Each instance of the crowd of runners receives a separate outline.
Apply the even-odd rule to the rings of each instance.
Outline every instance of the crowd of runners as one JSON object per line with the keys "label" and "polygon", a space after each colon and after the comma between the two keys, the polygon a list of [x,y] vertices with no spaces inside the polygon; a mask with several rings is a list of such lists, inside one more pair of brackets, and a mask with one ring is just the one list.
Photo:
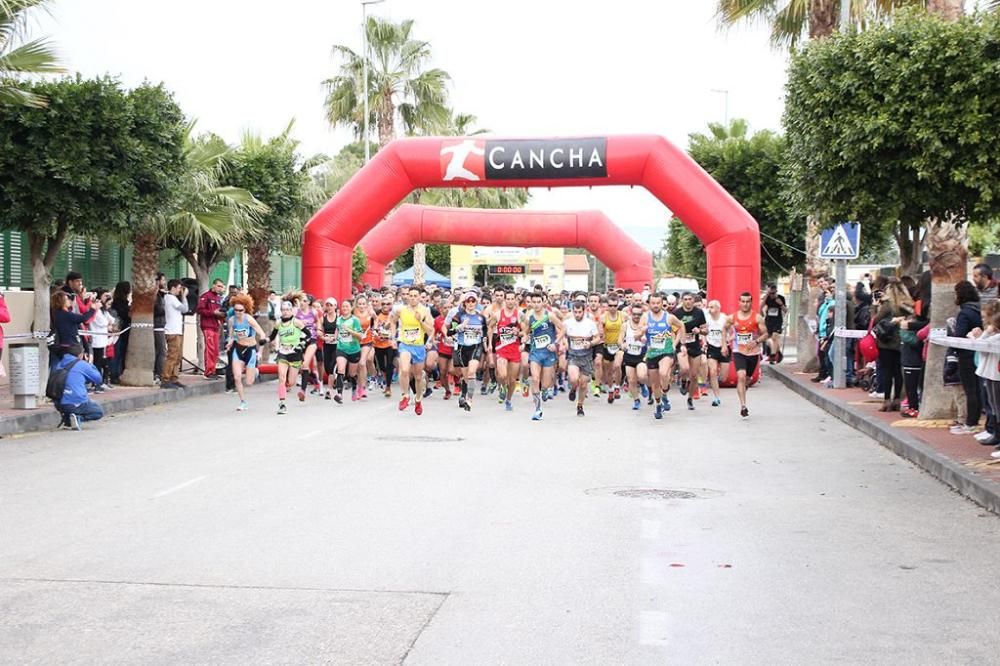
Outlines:
{"label": "crowd of runners", "polygon": [[232,298],[227,323],[229,355],[241,412],[248,409],[244,387],[255,382],[262,345],[269,345],[277,374],[278,414],[285,414],[290,392],[301,402],[311,395],[340,403],[367,399],[369,390],[398,401],[398,410],[422,415],[427,399],[437,396],[469,412],[475,403],[494,402],[506,412],[514,411],[517,398],[528,401],[532,420],[542,420],[546,404],[565,394],[582,417],[587,399],[630,402],[632,410],[649,409],[657,420],[673,408],[670,398],[673,386],[691,411],[698,399],[711,397],[712,408],[723,404],[719,388],[734,365],[741,417],[749,416],[745,391],[762,357],[772,363],[780,361],[781,332],[785,309],[767,292],[757,312],[751,293],[741,293],[737,312],[723,313],[717,300],[706,301],[703,293],[666,294],[611,290],[606,293],[547,294],[543,289],[519,290],[499,288],[456,291],[409,286],[356,295],[352,300],[318,299],[301,292],[285,293],[269,337],[251,315],[253,305],[247,295]]}

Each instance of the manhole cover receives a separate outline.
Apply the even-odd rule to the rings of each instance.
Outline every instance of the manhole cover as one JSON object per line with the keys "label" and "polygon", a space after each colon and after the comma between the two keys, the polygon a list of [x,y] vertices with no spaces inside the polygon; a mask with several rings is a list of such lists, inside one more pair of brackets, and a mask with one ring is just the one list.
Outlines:
{"label": "manhole cover", "polygon": [[409,435],[400,435],[396,436],[390,435],[374,437],[379,441],[385,441],[411,443],[428,443],[455,442],[464,441],[463,437],[445,437],[431,436]]}
{"label": "manhole cover", "polygon": [[595,488],[585,491],[587,495],[602,496],[611,496],[638,499],[667,500],[679,499],[683,500],[712,498],[722,495],[721,491],[694,488],[690,489],[651,488],[633,487],[606,487],[604,488]]}

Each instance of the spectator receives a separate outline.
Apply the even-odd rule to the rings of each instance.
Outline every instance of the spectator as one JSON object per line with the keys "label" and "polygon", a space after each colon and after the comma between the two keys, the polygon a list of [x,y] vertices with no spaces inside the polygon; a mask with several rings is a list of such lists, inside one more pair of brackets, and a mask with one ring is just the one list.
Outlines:
{"label": "spectator", "polygon": [[[871,323],[871,306],[872,300],[863,283],[858,281],[852,295],[854,309],[853,316],[846,320],[846,326],[850,329],[867,331]],[[848,339],[847,352],[847,376],[846,386],[851,387],[856,384],[857,355],[858,339]]]}
{"label": "spectator", "polygon": [[167,349],[164,329],[166,321],[164,301],[167,283],[164,273],[160,272],[156,276],[156,288],[157,292],[155,297],[153,311],[154,337],[154,379],[158,382],[162,381],[162,374]]}
{"label": "spectator", "polygon": [[[982,351],[977,353],[976,373],[980,384],[980,401],[986,416],[985,428],[983,432],[976,434],[975,438],[981,443],[992,446],[1000,442],[997,425],[998,403],[1000,383],[1000,354]],[[993,300],[981,304],[984,329],[973,329],[968,336],[983,341],[991,340],[1000,341],[995,323],[1000,312],[1000,302]]]}
{"label": "spectator", "polygon": [[[61,289],[68,294],[72,302],[71,311],[78,314],[84,312],[87,308],[84,302],[84,298],[88,295],[85,290],[82,274],[70,270],[67,274],[64,286]],[[88,356],[92,355],[91,336],[86,336],[81,339],[81,344]],[[84,324],[80,326],[85,330],[89,328],[89,324]],[[93,294],[89,294],[90,298],[93,298]]]}
{"label": "spectator", "polygon": [[824,287],[821,293],[822,301],[817,311],[817,358],[820,364],[819,373],[811,380],[815,383],[821,382],[831,377],[833,370],[830,353],[832,347],[834,315],[834,290],[828,281],[823,280]]}
{"label": "spectator", "polygon": [[230,307],[229,303],[231,298],[232,298],[240,293],[240,285],[229,285],[228,289],[228,293],[223,300],[222,305],[222,309],[227,312]]}
{"label": "spectator", "polygon": [[898,316],[894,321],[899,325],[900,339],[901,364],[906,395],[906,408],[901,410],[901,416],[909,418],[916,418],[918,414],[925,361],[924,343],[917,334],[928,325],[927,313],[929,312],[930,275],[928,271],[919,281],[911,286],[910,295],[914,302],[912,314]]}
{"label": "spectator", "polygon": [[216,371],[219,353],[219,341],[221,322],[225,317],[225,312],[222,308],[222,295],[225,290],[224,282],[220,279],[216,279],[209,290],[200,296],[197,307],[197,313],[199,317],[199,326],[204,338],[204,378],[210,380],[215,380],[219,378]]}
{"label": "spectator", "polygon": [[[951,428],[951,433],[956,435],[973,434],[979,422],[981,411],[980,385],[976,374],[975,351],[959,349],[957,353],[959,377],[966,397],[966,420],[964,424],[957,424]],[[955,337],[968,337],[973,330],[982,328],[983,324],[981,315],[979,291],[971,282],[963,280],[955,285],[956,303],[959,307],[955,325]]]}
{"label": "spectator", "polygon": [[69,294],[64,291],[58,291],[52,296],[50,330],[53,335],[53,342],[50,348],[50,370],[58,364],[65,353],[71,348],[77,346],[82,347],[79,336],[80,326],[90,321],[95,316],[96,311],[90,307],[90,293],[84,301],[85,312],[79,314],[72,311],[73,302]]}
{"label": "spectator", "polygon": [[186,289],[180,280],[172,279],[167,284],[167,292],[164,297],[165,324],[164,331],[167,350],[160,384],[161,388],[174,389],[180,389],[184,387],[177,381],[182,357],[183,329],[183,314],[187,312]]}
{"label": "spectator", "polygon": [[67,348],[62,356],[58,358],[55,368],[60,369],[70,366],[64,388],[62,399],[53,404],[62,416],[60,427],[69,427],[80,431],[80,422],[99,420],[104,416],[103,408],[88,397],[87,383],[98,385],[102,379],[96,367],[86,361],[83,347],[76,343]]}
{"label": "spectator", "polygon": [[[9,323],[11,319],[8,306],[2,293],[0,293],[0,324]],[[0,378],[5,377],[5,371],[2,364],[2,360],[4,347],[4,341],[3,326],[0,325]]]}
{"label": "spectator", "polygon": [[130,303],[131,287],[129,281],[122,281],[117,284],[114,290],[111,303],[110,311],[117,321],[117,330],[122,331],[115,342],[114,347],[114,354],[110,366],[110,380],[112,384],[118,384],[125,367],[125,357],[127,352],[130,333],[129,329],[131,325],[131,307]]}
{"label": "spectator", "polygon": [[993,275],[993,270],[988,264],[980,263],[973,267],[972,281],[980,295],[980,303],[984,304],[989,301],[998,299],[998,284]]}
{"label": "spectator", "polygon": [[879,411],[899,411],[903,387],[900,328],[898,322],[901,317],[905,318],[914,312],[914,305],[912,299],[900,280],[892,277],[887,282],[875,317],[874,330],[879,351],[879,371],[882,375],[883,403]]}
{"label": "spectator", "polygon": [[90,325],[93,364],[101,375],[101,380],[96,387],[96,392],[100,393],[111,387],[107,385],[109,375],[109,362],[106,354],[109,342],[109,332],[114,322],[109,312],[111,293],[106,289],[98,289],[94,303],[95,314]]}

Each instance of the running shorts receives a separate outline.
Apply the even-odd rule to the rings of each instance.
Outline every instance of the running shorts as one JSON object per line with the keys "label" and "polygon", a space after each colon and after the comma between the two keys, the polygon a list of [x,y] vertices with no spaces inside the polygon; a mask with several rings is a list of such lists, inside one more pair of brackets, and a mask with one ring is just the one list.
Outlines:
{"label": "running shorts", "polygon": [[234,360],[239,360],[247,368],[257,368],[257,346],[252,346],[234,345],[233,350],[233,356]]}
{"label": "running shorts", "polygon": [[336,368],[337,348],[336,344],[326,343],[324,344],[322,357],[324,370],[327,375],[334,375],[336,372]]}
{"label": "running shorts", "polygon": [[731,354],[724,356],[722,354],[721,348],[711,345],[707,345],[707,357],[720,363],[729,363],[731,360]]}
{"label": "running shorts", "polygon": [[581,374],[590,377],[592,377],[594,373],[594,358],[590,355],[579,356],[575,355],[568,355],[568,362],[570,366],[576,366]]}
{"label": "running shorts", "polygon": [[685,347],[689,358],[695,358],[700,357],[703,353],[700,342],[696,341],[691,343],[685,343]]}
{"label": "running shorts", "polygon": [[751,376],[755,373],[759,360],[759,355],[746,355],[735,351],[732,355],[733,362],[735,365],[737,371],[745,371],[747,376]]}
{"label": "running shorts", "polygon": [[467,368],[473,360],[478,361],[482,358],[483,347],[479,344],[473,345],[461,345],[456,348],[453,357],[453,365],[457,368]]}
{"label": "running shorts", "polygon": [[641,355],[636,355],[625,353],[623,357],[624,366],[627,367],[636,368],[640,363],[644,363],[644,357],[640,354]]}
{"label": "running shorts", "polygon": [[604,343],[599,343],[591,347],[591,358],[596,360],[598,354],[603,354],[606,347]]}
{"label": "running shorts", "polygon": [[400,356],[405,353],[410,354],[411,360],[412,363],[421,364],[426,361],[427,351],[423,345],[410,345],[403,343],[398,343],[398,351]]}
{"label": "running shorts", "polygon": [[772,335],[776,333],[781,333],[782,329],[782,318],[765,318],[765,324],[767,331],[768,335]]}
{"label": "running shorts", "polygon": [[346,358],[349,364],[356,364],[360,362],[361,356],[361,350],[353,353],[347,353],[338,349],[336,353],[335,358]]}
{"label": "running shorts", "polygon": [[543,368],[554,367],[557,359],[555,353],[545,349],[541,349],[537,350],[529,351],[529,362],[537,364]]}
{"label": "running shorts", "polygon": [[290,354],[277,354],[277,364],[284,364],[293,368],[301,368],[303,363],[303,355],[299,352],[295,352]]}
{"label": "running shorts", "polygon": [[647,353],[646,359],[646,363],[650,370],[658,371],[660,361],[666,358],[674,359],[674,355],[671,353],[661,353],[655,354],[651,353]]}
{"label": "running shorts", "polygon": [[498,348],[494,347],[494,350],[497,356],[505,359],[509,362],[517,363],[521,361],[521,346],[516,342],[514,342]]}
{"label": "running shorts", "polygon": [[601,352],[604,360],[610,363],[613,363],[618,351],[620,351],[620,347],[617,345],[610,345],[612,346],[606,345],[601,345]]}

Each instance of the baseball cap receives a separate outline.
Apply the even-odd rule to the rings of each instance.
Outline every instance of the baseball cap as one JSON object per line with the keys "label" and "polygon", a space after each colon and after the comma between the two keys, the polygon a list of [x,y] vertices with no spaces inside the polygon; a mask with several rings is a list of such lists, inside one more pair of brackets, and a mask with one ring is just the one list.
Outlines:
{"label": "baseball cap", "polygon": [[336,299],[332,297],[328,297],[330,298],[325,299],[325,304],[332,305],[337,305],[338,303]]}

